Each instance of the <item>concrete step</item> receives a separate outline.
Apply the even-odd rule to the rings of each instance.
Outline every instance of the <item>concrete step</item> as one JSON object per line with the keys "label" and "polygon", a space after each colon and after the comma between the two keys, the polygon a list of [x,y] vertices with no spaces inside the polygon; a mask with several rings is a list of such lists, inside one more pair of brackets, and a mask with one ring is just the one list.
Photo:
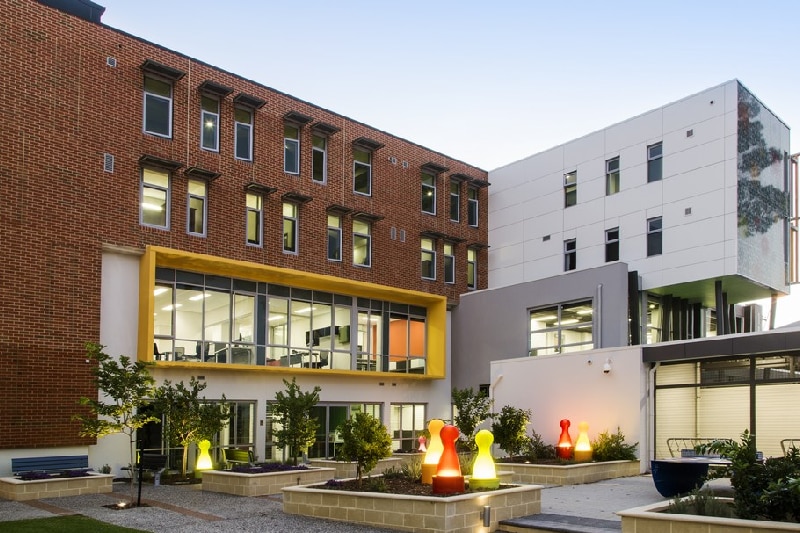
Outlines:
{"label": "concrete step", "polygon": [[500,521],[496,533],[533,533],[546,532],[569,533],[612,533],[621,531],[621,522],[617,521],[566,515],[542,513],[514,519]]}

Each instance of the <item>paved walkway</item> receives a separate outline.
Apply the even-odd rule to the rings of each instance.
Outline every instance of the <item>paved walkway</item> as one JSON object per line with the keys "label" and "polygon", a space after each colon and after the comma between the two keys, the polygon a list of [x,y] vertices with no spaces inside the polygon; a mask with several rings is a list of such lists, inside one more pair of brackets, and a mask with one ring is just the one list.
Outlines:
{"label": "paved walkway", "polygon": [[[328,533],[384,533],[388,530],[286,514],[282,512],[281,495],[251,498],[202,491],[193,486],[161,486],[143,485],[142,490],[142,501],[150,506],[121,511],[110,509],[104,506],[129,499],[129,486],[115,483],[113,493],[48,499],[25,502],[13,502],[0,499],[0,532],[6,531],[3,522],[31,518],[49,517],[67,514],[81,514],[106,522],[156,533],[227,533],[232,532],[285,533],[298,531]],[[620,521],[613,512],[664,500],[656,491],[650,475],[601,481],[592,484],[545,488],[542,493],[542,513],[576,516],[599,521]]]}

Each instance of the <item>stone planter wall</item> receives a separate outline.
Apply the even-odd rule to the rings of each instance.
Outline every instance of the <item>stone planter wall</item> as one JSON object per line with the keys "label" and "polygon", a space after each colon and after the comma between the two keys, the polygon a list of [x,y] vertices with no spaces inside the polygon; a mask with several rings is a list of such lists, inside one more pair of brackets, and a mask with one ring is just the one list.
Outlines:
{"label": "stone planter wall", "polygon": [[336,470],[330,468],[313,468],[306,470],[293,470],[289,471],[252,474],[217,470],[204,471],[202,489],[205,491],[227,493],[242,496],[260,496],[274,494],[279,494],[284,487],[296,485],[304,485],[324,482],[333,477]]}
{"label": "stone planter wall", "polygon": [[590,483],[611,478],[635,476],[640,474],[640,461],[615,461],[591,463],[581,463],[565,465],[552,465],[513,463],[498,463],[496,468],[513,472],[513,483],[559,485],[568,485]]}
{"label": "stone planter wall", "polygon": [[[387,493],[354,492],[318,489],[306,486],[283,488],[283,510],[287,513],[318,517],[404,531],[434,533],[467,533],[496,531],[499,521],[541,513],[541,486],[528,485],[485,492],[471,493],[447,497],[410,496]],[[483,527],[483,506],[490,506],[490,527]]]}
{"label": "stone planter wall", "polygon": [[[335,460],[315,459],[309,461],[312,466],[319,467],[330,468],[335,470],[335,475],[329,476],[338,479],[357,477],[356,472],[356,462],[340,462]],[[406,461],[410,461],[413,456],[408,455],[401,457],[392,457],[380,460],[374,469],[363,475],[374,475],[381,474],[386,470],[393,467],[398,468]]]}
{"label": "stone planter wall", "polygon": [[763,533],[800,532],[800,524],[781,522],[745,520],[680,514],[669,514],[661,512],[668,507],[668,501],[655,504],[616,512],[621,518],[622,532],[672,533],[680,531],[688,531],[700,533]]}
{"label": "stone planter wall", "polygon": [[114,476],[110,474],[93,474],[89,476],[72,478],[57,478],[25,481],[12,477],[6,477],[0,478],[0,498],[15,501],[23,501],[39,499],[102,493],[111,493],[113,489],[112,484]]}

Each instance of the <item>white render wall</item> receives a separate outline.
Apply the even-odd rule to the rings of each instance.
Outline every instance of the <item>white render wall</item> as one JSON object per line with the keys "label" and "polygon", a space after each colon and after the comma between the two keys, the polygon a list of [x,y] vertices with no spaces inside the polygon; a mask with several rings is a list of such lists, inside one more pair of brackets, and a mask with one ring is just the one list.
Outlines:
{"label": "white render wall", "polygon": [[[489,225],[489,288],[494,288],[563,274],[563,240],[576,238],[578,270],[604,265],[605,229],[620,227],[620,259],[641,274],[643,291],[651,288],[737,273],[737,80],[726,83],[490,172]],[[663,255],[646,257],[647,218],[663,216]],[[647,145],[663,142],[663,180],[647,184]],[[620,193],[605,196],[605,160],[620,156]],[[577,205],[564,209],[563,175],[577,169]]]}

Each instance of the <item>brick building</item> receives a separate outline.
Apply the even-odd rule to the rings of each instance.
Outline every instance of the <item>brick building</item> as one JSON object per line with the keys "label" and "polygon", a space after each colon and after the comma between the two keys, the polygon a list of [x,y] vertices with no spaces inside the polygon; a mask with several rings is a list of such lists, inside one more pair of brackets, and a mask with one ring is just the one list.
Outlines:
{"label": "brick building", "polygon": [[224,395],[234,403],[232,422],[217,444],[253,447],[259,457],[280,456],[272,446],[268,405],[285,378],[296,376],[301,388],[323,387],[317,414],[323,423],[311,455],[334,455],[337,424],[355,410],[377,414],[392,431],[396,448],[410,448],[415,433],[430,416],[449,417],[449,311],[467,290],[487,288],[487,172],[476,167],[102,24],[102,7],[83,1],[0,0],[2,88],[0,112],[6,125],[0,132],[0,244],[4,252],[0,346],[0,470],[8,471],[11,456],[89,451],[91,465],[123,466],[126,456],[111,437],[96,441],[78,436],[78,426],[70,420],[80,397],[95,395],[83,343],[99,340],[110,354],[127,354],[153,362],[157,382],[203,376],[209,400]]}

